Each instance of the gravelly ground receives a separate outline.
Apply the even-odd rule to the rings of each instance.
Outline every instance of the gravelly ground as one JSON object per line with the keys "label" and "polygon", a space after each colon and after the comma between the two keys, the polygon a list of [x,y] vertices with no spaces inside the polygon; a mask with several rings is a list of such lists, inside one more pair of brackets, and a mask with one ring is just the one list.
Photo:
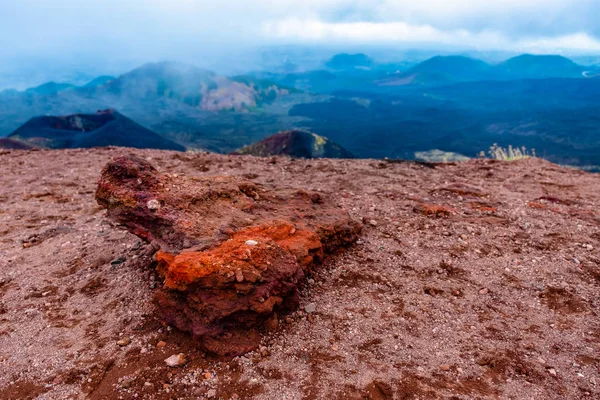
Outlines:
{"label": "gravelly ground", "polygon": [[[0,153],[3,170],[0,181],[0,399],[125,398],[388,399],[600,399],[600,210],[600,177],[533,159],[505,163],[482,160],[435,166],[367,160],[288,160],[109,148],[105,149],[51,151],[9,151]],[[317,306],[314,313],[299,312],[285,318],[278,332],[264,339],[263,350],[232,360],[218,360],[201,353],[187,336],[164,326],[152,316],[153,272],[142,262],[146,244],[108,221],[94,199],[95,183],[104,164],[113,156],[132,152],[147,158],[164,172],[194,175],[240,175],[262,184],[321,190],[366,225],[358,245],[327,260],[303,290],[303,305]],[[162,360],[175,353],[184,353],[189,361],[183,368],[170,369]],[[445,206],[450,216],[424,216],[425,204]]]}

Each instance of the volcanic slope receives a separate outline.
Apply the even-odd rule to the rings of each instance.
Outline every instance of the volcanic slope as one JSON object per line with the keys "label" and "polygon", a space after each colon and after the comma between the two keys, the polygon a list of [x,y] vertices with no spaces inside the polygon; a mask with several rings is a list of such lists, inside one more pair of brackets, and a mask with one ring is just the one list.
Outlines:
{"label": "volcanic slope", "polygon": [[284,155],[290,156],[296,158],[355,158],[352,154],[336,143],[326,138],[307,131],[299,130],[292,130],[290,131],[283,131],[251,145],[242,148],[232,153],[240,155],[251,155],[261,157]]}
{"label": "volcanic slope", "polygon": [[[600,176],[532,159],[510,162],[479,160],[447,164],[422,164],[368,160],[303,160],[112,148],[82,150],[0,151],[3,173],[0,178],[0,398],[61,399],[83,395],[90,399],[123,398],[167,399],[171,398],[316,399],[532,399],[600,399],[600,320],[598,316],[600,277]],[[364,226],[357,243],[328,258],[308,276],[301,291],[299,311],[280,316],[275,332],[264,335],[258,350],[232,359],[218,359],[199,350],[199,346],[186,334],[162,324],[151,301],[163,283],[148,262],[152,247],[107,218],[94,198],[101,170],[113,157],[134,154],[155,166],[163,174],[201,178],[230,176],[270,188],[319,191]],[[187,362],[179,367],[168,367],[164,360],[182,353]]]}
{"label": "volcanic slope", "polygon": [[114,110],[113,109],[99,111],[94,114],[77,114],[65,116],[45,116],[33,118],[12,133],[8,138],[33,146],[56,149],[63,148],[86,148],[104,146],[116,146],[157,149],[174,150],[184,151],[184,147],[153,132]]}

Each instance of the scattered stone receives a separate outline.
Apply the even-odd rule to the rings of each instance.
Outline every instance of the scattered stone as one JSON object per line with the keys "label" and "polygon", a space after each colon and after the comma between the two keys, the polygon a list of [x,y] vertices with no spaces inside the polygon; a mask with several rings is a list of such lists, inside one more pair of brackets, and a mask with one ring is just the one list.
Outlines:
{"label": "scattered stone", "polygon": [[317,307],[315,303],[308,303],[304,308],[304,309],[307,314],[311,314],[315,312],[316,312]]}
{"label": "scattered stone", "polygon": [[487,288],[481,288],[483,289],[479,290],[479,294],[484,295],[488,294],[489,293],[489,289]]}
{"label": "scattered stone", "polygon": [[370,220],[369,223],[371,226],[376,227],[378,224],[379,223],[375,220]]}
{"label": "scattered stone", "polygon": [[176,367],[184,365],[187,361],[184,354],[182,353],[178,353],[180,354],[173,355],[163,361],[170,367]]}
{"label": "scattered stone", "polygon": [[204,377],[206,380],[210,380],[212,378],[212,374],[211,373],[207,371],[207,372],[204,373]]}
{"label": "scattered stone", "polygon": [[152,211],[156,211],[160,209],[161,207],[159,200],[154,199],[147,202],[147,208]]}
{"label": "scattered stone", "polygon": [[244,277],[243,273],[241,269],[237,269],[235,272],[235,276],[236,280],[238,283],[242,283],[244,281]]}
{"label": "scattered stone", "polygon": [[414,212],[428,216],[438,217],[448,217],[456,211],[451,208],[445,206],[423,203],[418,203],[413,209]]}
{"label": "scattered stone", "polygon": [[554,368],[550,368],[549,370],[548,368],[548,372],[553,376],[557,376],[557,372]]}
{"label": "scattered stone", "polygon": [[128,337],[121,339],[118,342],[117,340],[117,345],[121,346],[122,347],[129,345],[131,343],[131,339]]}
{"label": "scattered stone", "polygon": [[121,256],[111,261],[111,266],[117,266],[122,264],[126,261],[126,257],[125,256]]}
{"label": "scattered stone", "polygon": [[259,350],[262,357],[266,357],[270,355],[270,352],[266,346],[260,346]]}
{"label": "scattered stone", "polygon": [[445,371],[449,371],[451,368],[452,367],[448,364],[443,364],[439,366],[440,370]]}
{"label": "scattered stone", "polygon": [[161,340],[161,341],[158,342],[156,346],[159,348],[162,348],[166,347],[167,343]]}
{"label": "scattered stone", "polygon": [[245,245],[250,246],[257,246],[258,244],[258,242],[254,240],[247,240],[245,243]]}

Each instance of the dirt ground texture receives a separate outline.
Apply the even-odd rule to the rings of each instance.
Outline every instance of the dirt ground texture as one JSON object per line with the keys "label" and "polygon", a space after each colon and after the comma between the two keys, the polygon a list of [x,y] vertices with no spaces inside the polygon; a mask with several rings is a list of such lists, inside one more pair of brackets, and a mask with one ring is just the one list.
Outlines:
{"label": "dirt ground texture", "polygon": [[[554,165],[538,159],[503,162],[480,160],[440,165],[372,160],[299,160],[112,148],[84,150],[36,151],[1,151],[0,189],[0,399],[450,399],[599,399],[600,393],[600,176]],[[108,220],[93,198],[101,169],[113,156],[135,154],[147,159],[162,172],[195,176],[237,175],[264,185],[321,191],[365,225],[358,243],[325,261],[305,283],[300,310],[283,317],[276,332],[264,336],[260,349],[233,359],[219,359],[201,352],[189,336],[163,324],[154,316],[153,291],[161,284],[148,264],[148,244]],[[168,367],[164,360],[182,352],[187,363],[179,367]]]}

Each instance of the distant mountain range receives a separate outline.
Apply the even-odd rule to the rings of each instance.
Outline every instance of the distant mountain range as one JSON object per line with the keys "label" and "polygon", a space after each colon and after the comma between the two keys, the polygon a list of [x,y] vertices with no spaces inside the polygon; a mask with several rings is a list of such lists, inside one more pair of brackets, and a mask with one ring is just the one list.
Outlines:
{"label": "distant mountain range", "polygon": [[384,85],[391,85],[395,83],[399,85],[411,84],[432,85],[446,84],[459,81],[511,80],[557,78],[583,78],[586,68],[575,63],[567,58],[559,56],[520,55],[494,66],[483,61],[463,56],[435,56],[403,72],[396,73],[380,83]]}
{"label": "distant mountain range", "polygon": [[[143,128],[178,146],[228,153],[260,141],[279,131],[307,131],[327,138],[358,157],[416,158],[416,153],[438,150],[474,157],[494,144],[533,147],[538,154],[556,162],[584,166],[600,166],[600,74],[596,67],[583,67],[562,56],[523,55],[495,64],[463,56],[436,56],[417,64],[406,61],[380,63],[366,55],[343,53],[323,62],[318,69],[292,72],[259,71],[241,76],[225,77],[203,69],[178,63],[163,62],[147,64],[120,76],[101,76],[82,86],[51,82],[22,92],[11,90],[0,92],[0,137],[10,134],[33,117],[59,115],[89,114],[99,109],[113,108],[130,118]],[[29,124],[29,137],[36,137],[33,131],[41,128]],[[68,141],[79,143],[80,137]]]}

